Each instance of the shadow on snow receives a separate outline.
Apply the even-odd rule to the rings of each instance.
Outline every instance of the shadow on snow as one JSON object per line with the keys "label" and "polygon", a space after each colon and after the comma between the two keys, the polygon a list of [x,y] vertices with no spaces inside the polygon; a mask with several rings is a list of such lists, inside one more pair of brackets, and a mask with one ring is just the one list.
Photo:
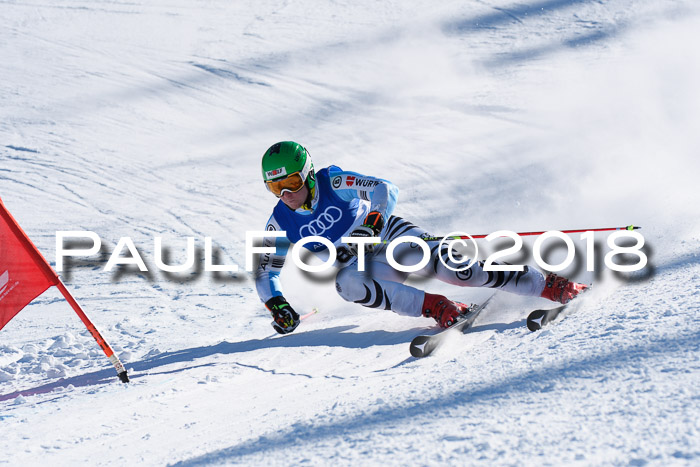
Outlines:
{"label": "shadow on snow", "polygon": [[[389,346],[402,343],[407,343],[418,333],[418,328],[395,332],[379,330],[358,333],[354,332],[347,332],[357,327],[355,326],[338,326],[338,327],[314,330],[302,333],[236,342],[221,342],[217,344],[166,352],[150,358],[125,364],[130,373],[130,379],[134,380],[154,373],[151,371],[173,364],[191,362],[214,355],[234,354],[274,348],[315,347],[323,346],[356,349],[368,348],[374,346]],[[33,388],[0,395],[0,401],[10,400],[22,396],[45,394],[68,386],[81,387],[105,384],[118,381],[112,368],[62,379]],[[177,373],[208,364],[204,364],[160,371],[156,374]]]}
{"label": "shadow on snow", "polygon": [[689,348],[700,351],[700,332],[696,331],[683,336],[671,336],[641,344],[633,345],[604,354],[595,354],[580,358],[575,357],[567,361],[534,371],[529,370],[494,383],[440,395],[429,400],[415,403],[411,406],[393,406],[389,404],[372,412],[322,424],[296,422],[288,429],[262,435],[255,439],[179,462],[176,466],[189,466],[237,462],[244,456],[257,454],[270,455],[291,445],[296,446],[308,442],[320,443],[327,439],[341,435],[346,440],[355,433],[380,429],[381,425],[389,423],[394,425],[404,419],[428,416],[432,419],[439,417],[441,412],[450,411],[469,413],[469,408],[484,403],[492,403],[496,399],[510,397],[515,394],[540,393],[549,391],[558,381],[580,377],[589,377],[592,372],[612,371],[623,366],[638,365],[641,359],[657,358],[660,354],[684,352]]}

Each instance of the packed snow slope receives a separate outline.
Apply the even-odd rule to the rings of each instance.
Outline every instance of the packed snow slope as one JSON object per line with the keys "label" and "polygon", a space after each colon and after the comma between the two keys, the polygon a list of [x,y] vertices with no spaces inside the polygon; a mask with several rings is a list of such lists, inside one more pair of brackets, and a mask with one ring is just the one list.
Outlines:
{"label": "packed snow slope", "polygon": [[[700,133],[700,11],[695,0],[376,1],[37,1],[0,1],[0,198],[52,264],[57,231],[94,231],[102,241],[102,254],[72,260],[60,275],[128,368],[133,382],[120,385],[113,369],[75,314],[54,288],[39,297],[0,332],[0,463],[15,465],[145,464],[344,465],[698,465],[700,461],[700,197],[698,188]],[[500,230],[528,231],[641,225],[650,263],[638,273],[616,274],[604,265],[607,235],[596,234],[595,272],[586,271],[586,244],[575,235],[576,262],[562,273],[595,286],[578,310],[539,333],[524,328],[527,310],[552,303],[499,293],[468,334],[456,337],[429,359],[411,359],[407,347],[413,336],[434,329],[430,319],[404,317],[343,302],[335,293],[332,273],[304,275],[289,263],[282,276],[288,300],[301,312],[320,309],[290,336],[276,336],[245,266],[245,231],[263,229],[275,201],[260,181],[259,159],[271,143],[291,139],[307,146],[318,168],[329,165],[389,179],[402,189],[396,213],[439,235],[459,229],[476,235]],[[200,256],[191,271],[168,274],[155,268],[154,237],[162,237],[171,264],[184,262],[187,237],[194,237]],[[150,270],[105,271],[105,266],[121,237],[130,237]],[[413,281],[420,287],[469,302],[483,301],[492,291]],[[203,238],[212,237],[220,264],[240,265],[237,275],[203,271]],[[532,241],[510,260],[533,265]],[[566,252],[550,248],[551,263]],[[495,246],[482,241],[483,255]]]}

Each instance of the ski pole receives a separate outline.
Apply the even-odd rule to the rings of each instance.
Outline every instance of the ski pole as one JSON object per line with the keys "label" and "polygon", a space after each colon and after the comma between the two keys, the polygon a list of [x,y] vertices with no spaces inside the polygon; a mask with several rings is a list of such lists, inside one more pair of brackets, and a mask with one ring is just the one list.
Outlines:
{"label": "ski pole", "polygon": [[[630,231],[642,228],[638,226],[629,225],[625,227],[602,228],[586,229],[565,230],[559,231],[567,234],[570,233],[577,233],[593,231],[615,231],[626,230]],[[471,238],[476,239],[484,238],[488,236],[488,234],[479,234],[481,235],[461,236],[438,236],[424,237],[423,241],[440,241],[444,239],[451,239],[455,240],[462,239],[467,239]],[[516,235],[523,236],[527,236],[540,235],[546,233],[546,231],[539,231],[537,232],[524,232],[516,233]]]}
{"label": "ski pole", "polygon": [[315,314],[319,312],[318,308],[314,307],[311,311],[305,314],[300,316],[300,320],[304,320]]}

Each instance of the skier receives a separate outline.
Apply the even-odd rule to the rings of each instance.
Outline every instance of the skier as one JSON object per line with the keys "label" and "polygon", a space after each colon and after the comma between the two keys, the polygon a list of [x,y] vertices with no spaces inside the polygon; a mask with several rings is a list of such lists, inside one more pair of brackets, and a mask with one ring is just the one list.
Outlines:
{"label": "skier", "polygon": [[[387,309],[403,315],[433,317],[441,327],[449,327],[466,308],[463,304],[452,301],[441,295],[432,294],[404,284],[408,274],[394,269],[387,260],[385,243],[365,245],[365,272],[358,271],[358,243],[341,243],[341,237],[379,237],[388,243],[401,236],[429,237],[426,231],[393,214],[399,190],[390,181],[343,170],[332,165],[316,172],[307,150],[298,143],[287,141],[273,144],[262,157],[262,174],[267,189],[279,199],[267,224],[266,231],[286,231],[286,237],[265,237],[264,246],[276,248],[275,254],[262,254],[256,273],[256,287],[261,300],[272,314],[274,329],[281,334],[291,333],[300,324],[300,317],[284,297],[279,277],[289,246],[308,236],[322,236],[331,241],[338,251],[334,265],[340,269],[336,277],[336,290],[343,299],[369,307]],[[433,277],[456,286],[488,287],[526,296],[539,296],[565,304],[587,287],[554,274],[544,275],[534,268],[526,266],[519,272],[488,272],[483,270],[483,262],[476,262],[466,271],[454,271],[445,266],[441,260],[454,269],[461,267],[448,256],[449,246],[436,244],[430,247],[430,262],[415,274]],[[402,264],[416,264],[423,258],[423,250],[414,243],[398,243],[393,256]],[[328,260],[329,250],[320,241],[303,245],[324,260]]]}

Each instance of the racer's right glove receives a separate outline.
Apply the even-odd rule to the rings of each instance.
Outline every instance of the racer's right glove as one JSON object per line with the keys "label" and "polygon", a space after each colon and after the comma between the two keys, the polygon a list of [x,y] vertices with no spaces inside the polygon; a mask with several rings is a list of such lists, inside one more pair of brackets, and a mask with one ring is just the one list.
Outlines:
{"label": "racer's right glove", "polygon": [[275,296],[268,300],[265,305],[271,313],[274,321],[271,323],[273,328],[280,334],[287,334],[293,332],[300,323],[300,317],[283,296]]}
{"label": "racer's right glove", "polygon": [[[384,217],[380,212],[372,211],[366,217],[362,225],[359,226],[351,232],[350,237],[360,237],[364,238],[373,237],[378,237],[384,225]],[[358,243],[351,243],[347,245],[350,252],[353,256],[358,256]],[[365,253],[372,253],[374,250],[374,244],[365,244]]]}

